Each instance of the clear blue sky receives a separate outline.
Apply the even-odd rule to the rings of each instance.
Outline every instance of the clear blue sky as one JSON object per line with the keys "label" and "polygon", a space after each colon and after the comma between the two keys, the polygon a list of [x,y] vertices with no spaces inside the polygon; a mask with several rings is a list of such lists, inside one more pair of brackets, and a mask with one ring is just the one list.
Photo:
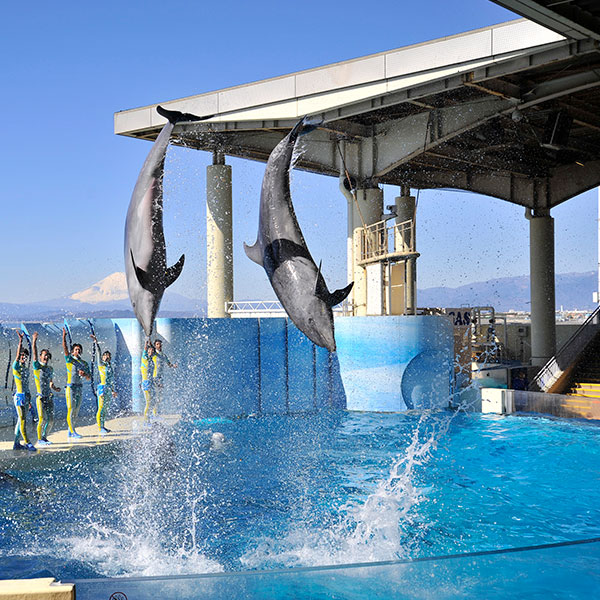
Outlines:
{"label": "clear blue sky", "polygon": [[[66,2],[4,3],[0,28],[0,52],[3,84],[2,205],[0,244],[0,302],[38,301],[71,294],[122,268],[123,225],[130,195],[150,143],[113,135],[113,115],[116,111],[219,89],[458,33],[515,18],[513,14],[486,0],[423,0],[413,3],[384,0],[376,3],[305,1],[153,2]],[[457,285],[490,277],[528,274],[528,232],[522,209],[488,198],[484,203],[469,193],[421,192],[418,217],[419,286]],[[205,168],[212,158],[205,153],[173,148],[168,155],[165,201],[165,224],[170,264],[185,250],[188,259],[182,276],[172,289],[190,297],[204,297]],[[333,179],[297,173],[293,179],[293,197],[298,217],[315,260],[323,259],[324,273],[332,288],[345,283],[345,204]],[[241,241],[255,242],[262,164],[233,160],[235,285],[237,298],[262,298],[271,295],[265,274],[244,256]],[[557,272],[586,271],[596,268],[596,192],[590,192],[553,211],[556,218]],[[390,201],[399,190],[386,187],[386,199]]]}

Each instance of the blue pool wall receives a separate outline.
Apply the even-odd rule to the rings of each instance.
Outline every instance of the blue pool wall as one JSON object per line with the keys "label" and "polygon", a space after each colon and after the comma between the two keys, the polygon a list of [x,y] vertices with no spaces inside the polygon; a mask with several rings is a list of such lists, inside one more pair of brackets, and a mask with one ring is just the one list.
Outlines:
{"label": "blue pool wall", "polygon": [[447,406],[449,401],[453,376],[454,342],[452,322],[447,317],[430,315],[416,316],[359,317],[341,318],[336,321],[337,354],[349,410],[392,412],[414,409],[424,409]]}
{"label": "blue pool wall", "polygon": [[[408,317],[342,317],[335,320],[337,352],[333,354],[313,344],[286,318],[210,319],[157,319],[155,338],[162,338],[165,352],[178,367],[167,372],[163,409],[201,417],[233,416],[303,412],[329,408],[371,411],[398,411],[446,406],[451,393],[453,354],[453,333],[451,320],[438,316],[412,316]],[[144,337],[136,319],[94,319],[92,323],[102,348],[112,351],[118,397],[112,404],[110,414],[143,411],[144,405],[141,389],[140,361]],[[64,389],[65,371],[61,342],[62,322],[52,324],[26,323],[27,330],[39,333],[38,349],[48,348],[52,351],[57,384],[64,390],[54,398],[57,416],[65,415]],[[86,321],[68,320],[73,341],[83,343],[85,360],[91,361],[90,326]],[[8,351],[16,353],[17,337],[13,331],[2,329],[0,333],[0,370],[8,367]],[[83,414],[96,412],[96,402],[91,385],[84,385]],[[9,377],[0,406],[0,417],[13,412]],[[95,384],[99,376],[95,369]]]}

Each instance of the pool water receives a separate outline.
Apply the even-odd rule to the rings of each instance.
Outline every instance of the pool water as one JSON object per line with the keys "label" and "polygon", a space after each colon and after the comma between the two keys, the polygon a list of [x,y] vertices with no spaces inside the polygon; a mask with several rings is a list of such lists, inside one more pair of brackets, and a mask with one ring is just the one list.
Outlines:
{"label": "pool water", "polygon": [[594,423],[517,416],[505,417],[447,412],[388,414],[338,412],[293,416],[263,416],[232,420],[182,421],[173,430],[156,423],[149,434],[110,446],[39,455],[18,462],[0,481],[0,578],[52,575],[61,580],[123,576],[174,575],[328,565],[420,558],[585,539],[600,535],[600,428]]}

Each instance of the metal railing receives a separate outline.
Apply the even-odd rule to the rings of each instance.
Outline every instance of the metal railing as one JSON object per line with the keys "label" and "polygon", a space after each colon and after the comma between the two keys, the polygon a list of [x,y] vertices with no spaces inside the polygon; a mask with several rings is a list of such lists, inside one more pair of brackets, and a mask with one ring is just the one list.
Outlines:
{"label": "metal railing", "polygon": [[530,384],[529,389],[534,390],[548,391],[552,386],[556,384],[566,370],[577,358],[594,338],[600,329],[600,306],[598,306],[585,321],[562,346],[556,354],[541,369]]}
{"label": "metal railing", "polygon": [[388,225],[388,221],[383,220],[365,227],[361,230],[360,249],[360,262],[368,262],[378,260],[383,258],[390,257],[414,254],[415,252],[414,224],[413,220],[409,220],[391,225]]}
{"label": "metal railing", "polygon": [[[225,306],[225,311],[233,317],[249,316],[262,316],[260,317],[270,316],[279,317],[286,316],[285,310],[279,301],[276,300],[270,301],[261,300],[263,301],[247,301],[227,302]],[[341,304],[333,308],[333,312],[338,316],[351,314],[351,307],[347,298]]]}

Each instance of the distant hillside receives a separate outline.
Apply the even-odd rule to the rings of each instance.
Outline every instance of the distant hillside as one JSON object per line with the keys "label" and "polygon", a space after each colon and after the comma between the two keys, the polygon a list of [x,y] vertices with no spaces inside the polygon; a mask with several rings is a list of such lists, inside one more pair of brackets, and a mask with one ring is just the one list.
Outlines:
{"label": "distant hillside", "polygon": [[[504,312],[511,310],[524,311],[530,311],[530,288],[528,276],[518,276],[488,280],[483,282],[475,282],[454,288],[438,287],[423,289],[418,291],[418,305],[426,307],[493,306],[497,311]],[[591,297],[597,286],[597,273],[592,271],[583,273],[556,274],[556,309],[573,310],[577,309],[588,310],[595,307]]]}

